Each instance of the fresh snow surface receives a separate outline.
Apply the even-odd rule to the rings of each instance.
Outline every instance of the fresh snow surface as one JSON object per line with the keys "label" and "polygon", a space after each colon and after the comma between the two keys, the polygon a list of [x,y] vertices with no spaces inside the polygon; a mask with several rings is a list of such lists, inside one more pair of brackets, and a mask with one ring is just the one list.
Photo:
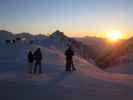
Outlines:
{"label": "fresh snow surface", "polygon": [[133,73],[133,62],[129,63],[122,63],[117,65],[111,66],[106,70],[107,72],[114,73],[125,74],[132,75]]}
{"label": "fresh snow surface", "polygon": [[1,50],[0,55],[0,100],[133,100],[133,94],[132,96],[133,88],[133,75],[114,73],[109,73],[102,70],[90,63],[81,58],[77,57],[74,58],[74,62],[77,69],[77,71],[75,72],[66,72],[64,71],[65,65],[65,58],[63,54],[59,51],[55,49],[51,48],[41,47],[41,48],[43,55],[43,74],[41,75],[32,75],[27,73],[27,69],[26,54],[29,48],[33,50],[39,46],[35,45],[31,46],[25,44],[21,44],[17,45],[16,43],[16,46],[11,47],[9,46],[1,45],[0,50]]}
{"label": "fresh snow surface", "polygon": [[113,73],[117,73],[124,74],[132,75],[133,73],[133,53],[130,53],[126,55],[119,58],[118,60],[118,64],[113,65],[108,67],[106,71]]}

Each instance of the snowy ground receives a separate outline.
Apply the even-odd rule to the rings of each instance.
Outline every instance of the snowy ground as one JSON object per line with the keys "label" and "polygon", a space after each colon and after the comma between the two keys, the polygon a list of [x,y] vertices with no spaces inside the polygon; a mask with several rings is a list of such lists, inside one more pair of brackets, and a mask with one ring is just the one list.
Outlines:
{"label": "snowy ground", "polygon": [[133,75],[112,73],[105,72],[99,69],[95,66],[94,65],[89,63],[84,60],[77,57],[76,56],[74,61],[77,68],[77,71],[72,73],[64,71],[64,55],[59,52],[55,50],[50,49],[42,48],[43,56],[44,54],[47,59],[47,61],[43,61],[43,72],[45,72],[41,75],[33,75],[27,74],[27,65],[25,61],[20,61],[23,59],[18,59],[16,60],[10,59],[7,61],[1,60],[0,63],[0,100],[132,100],[133,94],[132,96],[133,88]]}

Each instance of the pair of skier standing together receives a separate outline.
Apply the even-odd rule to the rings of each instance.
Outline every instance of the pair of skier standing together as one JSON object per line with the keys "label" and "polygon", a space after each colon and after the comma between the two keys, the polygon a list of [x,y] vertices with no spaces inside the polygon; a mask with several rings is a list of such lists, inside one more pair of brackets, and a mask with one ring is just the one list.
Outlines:
{"label": "pair of skier standing together", "polygon": [[[42,59],[43,59],[42,55],[41,50],[39,47],[33,54],[32,51],[29,51],[27,56],[29,65],[29,73],[33,73],[36,74],[38,70],[39,75],[40,74],[42,73]],[[71,71],[69,72],[73,71],[76,71],[76,67],[75,69],[73,61],[74,52],[75,51],[73,51],[71,46],[69,46],[67,50],[65,52],[66,59],[66,63],[65,70],[67,71]]]}

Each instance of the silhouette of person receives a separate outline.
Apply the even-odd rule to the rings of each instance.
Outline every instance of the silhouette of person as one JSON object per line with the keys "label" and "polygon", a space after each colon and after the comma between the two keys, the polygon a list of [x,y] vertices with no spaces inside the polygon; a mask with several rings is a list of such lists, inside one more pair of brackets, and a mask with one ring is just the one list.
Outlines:
{"label": "silhouette of person", "polygon": [[33,65],[34,59],[33,55],[31,51],[29,51],[27,56],[28,60],[28,72],[31,73],[32,73]]}
{"label": "silhouette of person", "polygon": [[76,69],[74,66],[73,60],[74,52],[75,51],[73,51],[71,46],[70,45],[66,51],[65,50],[66,62],[66,71],[71,71],[71,68],[74,72]]}
{"label": "silhouette of person", "polygon": [[37,71],[38,68],[38,73],[41,74],[42,72],[42,63],[41,65],[42,60],[42,56],[41,49],[39,47],[34,53],[35,66],[34,67],[34,75]]}

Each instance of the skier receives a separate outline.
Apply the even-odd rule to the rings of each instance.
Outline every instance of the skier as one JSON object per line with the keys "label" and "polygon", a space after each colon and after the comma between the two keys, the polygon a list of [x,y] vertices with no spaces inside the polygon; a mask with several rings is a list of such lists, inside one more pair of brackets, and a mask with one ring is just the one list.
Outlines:
{"label": "skier", "polygon": [[71,46],[70,45],[66,51],[65,50],[66,62],[66,71],[71,71],[71,68],[74,72],[76,69],[74,66],[73,60],[74,52],[75,51],[73,51]]}
{"label": "skier", "polygon": [[34,59],[33,55],[31,51],[29,51],[27,56],[28,60],[28,66],[29,64],[28,68],[28,72],[31,73],[32,73],[33,65]]}
{"label": "skier", "polygon": [[[41,53],[41,49],[39,48],[34,52],[33,56],[34,54],[35,66],[34,66],[34,74],[36,74],[37,70],[38,69],[38,72],[40,74],[42,73],[42,53]],[[39,69],[38,69],[39,68]]]}

